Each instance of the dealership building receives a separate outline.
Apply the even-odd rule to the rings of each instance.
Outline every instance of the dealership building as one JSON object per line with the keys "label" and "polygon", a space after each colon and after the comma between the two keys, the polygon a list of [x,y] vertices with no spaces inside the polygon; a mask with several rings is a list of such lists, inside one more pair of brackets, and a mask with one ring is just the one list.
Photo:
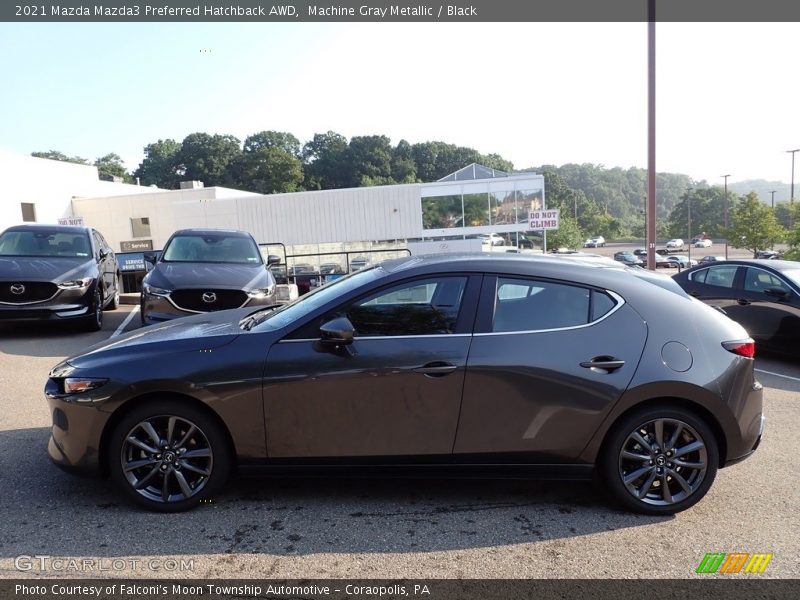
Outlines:
{"label": "dealership building", "polygon": [[22,222],[54,223],[71,217],[99,230],[115,251],[122,253],[161,249],[174,230],[185,228],[228,228],[249,231],[259,244],[280,244],[287,256],[366,250],[391,242],[394,249],[410,241],[466,239],[482,233],[507,233],[528,230],[529,211],[544,208],[545,196],[543,176],[530,172],[510,174],[473,163],[435,182],[261,195],[222,187],[205,187],[199,182],[184,182],[177,191],[100,180],[95,167],[4,153],[0,153],[0,177],[8,193],[0,206],[0,229]]}

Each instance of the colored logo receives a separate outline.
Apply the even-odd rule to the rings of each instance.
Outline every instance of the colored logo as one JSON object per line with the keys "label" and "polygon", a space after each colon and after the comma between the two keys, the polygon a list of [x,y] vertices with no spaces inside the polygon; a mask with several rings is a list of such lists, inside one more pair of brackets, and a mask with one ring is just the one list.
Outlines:
{"label": "colored logo", "polygon": [[734,574],[739,573],[756,574],[760,574],[764,572],[773,557],[773,553],[707,553],[700,563],[696,570],[697,573],[706,574]]}

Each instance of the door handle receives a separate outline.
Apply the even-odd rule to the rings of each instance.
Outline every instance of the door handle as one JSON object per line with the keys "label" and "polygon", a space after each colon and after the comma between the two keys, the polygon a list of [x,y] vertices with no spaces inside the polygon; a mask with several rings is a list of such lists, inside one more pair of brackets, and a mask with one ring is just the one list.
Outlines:
{"label": "door handle", "polygon": [[457,366],[447,362],[435,361],[437,362],[432,362],[412,370],[416,373],[420,373],[430,377],[442,377],[454,371],[458,368]]}
{"label": "door handle", "polygon": [[689,294],[690,295],[694,297],[698,297],[702,294],[699,291],[693,290],[694,291],[690,291]]}
{"label": "door handle", "polygon": [[589,361],[581,362],[580,365],[582,367],[600,371],[610,372],[620,368],[625,365],[625,361],[606,356],[599,357],[596,357]]}
{"label": "door handle", "polygon": [[745,306],[751,304],[751,302],[750,301],[746,299],[740,298],[741,299],[737,299],[737,303],[742,306]]}

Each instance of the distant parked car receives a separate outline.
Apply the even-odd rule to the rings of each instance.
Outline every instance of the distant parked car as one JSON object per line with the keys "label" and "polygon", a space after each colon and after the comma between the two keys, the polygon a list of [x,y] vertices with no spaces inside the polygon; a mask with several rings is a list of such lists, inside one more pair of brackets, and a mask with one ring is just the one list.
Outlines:
{"label": "distant parked car", "polygon": [[100,330],[103,322],[103,310],[115,310],[119,304],[120,287],[119,267],[115,255],[101,234],[92,228],[71,226],[30,224],[12,227],[0,234],[0,320],[70,320],[79,322],[89,330]]}
{"label": "distant parked car", "polygon": [[711,247],[713,244],[712,240],[707,238],[696,238],[693,242],[693,246],[696,248],[704,248]]}
{"label": "distant parked car", "polygon": [[492,233],[483,234],[479,234],[475,237],[481,240],[482,244],[494,246],[500,246],[505,245],[505,239],[497,233],[492,232]]}
{"label": "distant parked car", "polygon": [[684,245],[684,241],[679,238],[668,240],[665,246],[669,250],[679,249],[683,249]]}
{"label": "distant parked car", "polygon": [[589,239],[584,242],[584,247],[590,247],[595,248],[600,247],[604,247],[606,242],[603,236],[595,236]]}
{"label": "distant parked car", "polygon": [[646,257],[648,253],[646,248],[636,248],[633,252],[634,255],[638,256],[642,256]]}
{"label": "distant parked car", "polygon": [[370,263],[370,259],[364,256],[360,256],[355,258],[351,259],[350,264],[350,271],[357,271],[366,268]]}
{"label": "distant parked car", "polygon": [[720,307],[732,319],[742,325],[760,348],[783,354],[797,359],[800,336],[800,264],[793,261],[743,259],[717,262],[700,266],[674,275],[674,279],[686,292],[708,304]]}
{"label": "distant parked car", "polygon": [[270,263],[277,264],[280,260],[277,256],[269,257],[266,265],[253,237],[247,232],[232,230],[210,229],[185,229],[174,232],[158,258],[151,254],[144,257],[154,265],[143,280],[140,304],[142,325],[148,325],[194,314],[251,306],[267,306],[275,304],[275,280],[269,268]]}
{"label": "distant parked car", "polygon": [[320,265],[320,274],[324,275],[335,274],[343,274],[345,271],[339,263],[324,263]]}
{"label": "distant parked car", "polygon": [[615,253],[613,258],[617,261],[622,263],[628,266],[644,266],[644,261],[631,252],[621,251]]}
{"label": "distant parked car", "polygon": [[698,260],[699,265],[716,262],[726,260],[724,256],[707,255]]}
{"label": "distant parked car", "polygon": [[656,268],[663,267],[676,267],[676,262],[670,261],[668,257],[659,253],[655,254],[655,264]]}
{"label": "distant parked car", "polygon": [[756,259],[779,259],[779,253],[773,250],[764,250],[756,252]]}
{"label": "distant parked car", "polygon": [[678,268],[685,268],[698,265],[696,259],[690,259],[686,256],[680,255],[672,255],[667,257],[666,256],[666,260],[671,263],[671,266]]}

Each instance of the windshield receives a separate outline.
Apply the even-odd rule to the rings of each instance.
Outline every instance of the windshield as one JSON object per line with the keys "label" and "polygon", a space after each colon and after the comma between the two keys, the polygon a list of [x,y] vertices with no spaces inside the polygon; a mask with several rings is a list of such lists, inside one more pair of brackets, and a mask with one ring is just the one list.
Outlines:
{"label": "windshield", "polygon": [[86,258],[91,255],[91,245],[87,234],[78,232],[66,232],[46,229],[33,231],[7,231],[0,235],[0,256],[43,257]]}
{"label": "windshield", "polygon": [[256,265],[263,264],[263,260],[257,246],[252,238],[222,233],[215,233],[211,234],[183,234],[174,236],[163,251],[161,261],[166,262],[194,262],[251,264]]}
{"label": "windshield", "polygon": [[345,295],[367,283],[386,276],[386,271],[381,267],[376,267],[369,269],[361,270],[319,287],[295,301],[276,309],[269,309],[252,314],[241,321],[240,326],[247,329],[254,327],[261,329],[276,330],[291,324],[338,297]]}

